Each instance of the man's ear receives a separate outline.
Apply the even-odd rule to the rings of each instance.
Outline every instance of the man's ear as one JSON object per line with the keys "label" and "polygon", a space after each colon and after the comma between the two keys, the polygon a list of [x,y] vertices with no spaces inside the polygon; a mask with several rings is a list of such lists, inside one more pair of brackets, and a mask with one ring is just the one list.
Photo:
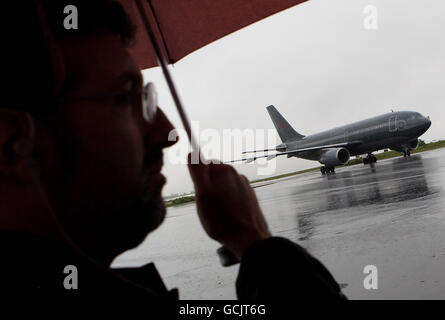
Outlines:
{"label": "man's ear", "polygon": [[32,174],[30,166],[32,162],[32,155],[34,147],[35,137],[35,130],[34,121],[30,114],[26,112],[13,110],[4,108],[0,108],[0,174],[4,176],[14,177],[23,180],[30,180]]}

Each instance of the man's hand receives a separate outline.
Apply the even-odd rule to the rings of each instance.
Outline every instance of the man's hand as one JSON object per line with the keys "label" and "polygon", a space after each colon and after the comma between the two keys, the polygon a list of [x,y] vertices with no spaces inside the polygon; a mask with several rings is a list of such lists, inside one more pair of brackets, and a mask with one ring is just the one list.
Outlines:
{"label": "man's hand", "polygon": [[189,170],[194,183],[197,208],[200,220],[205,230],[211,238],[218,241],[228,248],[240,259],[241,259],[244,252],[251,244],[271,237],[268,227],[260,208],[255,194],[253,190],[250,186],[247,178],[243,175],[239,175],[233,167],[223,164],[191,164],[189,153]]}

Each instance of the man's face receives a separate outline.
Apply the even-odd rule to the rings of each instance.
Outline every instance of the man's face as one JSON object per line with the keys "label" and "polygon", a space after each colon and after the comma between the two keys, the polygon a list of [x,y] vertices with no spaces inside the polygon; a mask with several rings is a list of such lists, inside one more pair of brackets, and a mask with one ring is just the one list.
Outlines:
{"label": "man's face", "polygon": [[174,128],[159,109],[153,123],[148,123],[143,119],[140,98],[131,94],[142,90],[142,78],[139,70],[118,38],[110,35],[95,35],[74,40],[61,45],[67,69],[68,79],[72,79],[73,87],[68,89],[67,100],[57,118],[55,146],[56,160],[42,175],[42,179],[46,179],[51,199],[59,218],[68,234],[86,250],[97,251],[110,251],[115,254],[139,244],[149,231],[153,230],[164,220],[165,208],[160,192],[165,182],[165,178],[160,172],[162,165],[162,149],[173,144],[167,140],[168,133]]}

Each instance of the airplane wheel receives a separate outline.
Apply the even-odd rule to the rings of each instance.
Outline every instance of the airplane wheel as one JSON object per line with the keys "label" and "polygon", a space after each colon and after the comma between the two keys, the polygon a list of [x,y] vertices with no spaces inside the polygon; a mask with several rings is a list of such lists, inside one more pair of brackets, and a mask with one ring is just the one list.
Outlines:
{"label": "airplane wheel", "polygon": [[321,167],[320,170],[322,175],[325,175],[326,173],[326,168],[325,167]]}
{"label": "airplane wheel", "polygon": [[408,149],[407,154],[408,157],[411,156],[411,151],[409,150]]}
{"label": "airplane wheel", "polygon": [[326,170],[326,172],[328,175],[336,173],[335,172],[335,168],[333,167],[327,167]]}
{"label": "airplane wheel", "polygon": [[364,158],[363,161],[363,162],[365,165],[370,164],[376,162],[377,162],[377,158],[373,155],[372,156]]}

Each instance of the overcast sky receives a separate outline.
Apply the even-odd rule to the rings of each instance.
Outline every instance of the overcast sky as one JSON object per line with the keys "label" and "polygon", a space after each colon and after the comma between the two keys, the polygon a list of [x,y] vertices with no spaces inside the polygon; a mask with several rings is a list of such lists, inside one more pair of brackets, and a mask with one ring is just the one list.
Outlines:
{"label": "overcast sky", "polygon": [[[413,1],[389,0],[311,0],[303,4],[274,15],[215,42],[188,56],[174,65],[171,70],[189,116],[193,120],[198,120],[200,129],[213,128],[221,132],[225,129],[272,129],[273,125],[265,108],[272,103],[299,133],[307,135],[394,110],[414,110],[431,116],[433,125],[423,137],[427,141],[445,138],[445,63],[445,2],[434,0]],[[163,194],[182,193],[193,190],[186,166],[169,163],[166,150],[164,173],[168,179]],[[145,79],[156,83],[159,94],[159,104],[175,126],[182,129],[174,104],[159,69],[144,70]],[[319,163],[300,159],[280,157],[274,175],[316,166]],[[366,30],[363,24],[366,15],[363,11],[368,4],[378,8],[378,30]],[[235,167],[250,179],[258,178],[257,164],[240,164]],[[271,148],[279,142],[278,135],[275,141],[268,141]]]}

